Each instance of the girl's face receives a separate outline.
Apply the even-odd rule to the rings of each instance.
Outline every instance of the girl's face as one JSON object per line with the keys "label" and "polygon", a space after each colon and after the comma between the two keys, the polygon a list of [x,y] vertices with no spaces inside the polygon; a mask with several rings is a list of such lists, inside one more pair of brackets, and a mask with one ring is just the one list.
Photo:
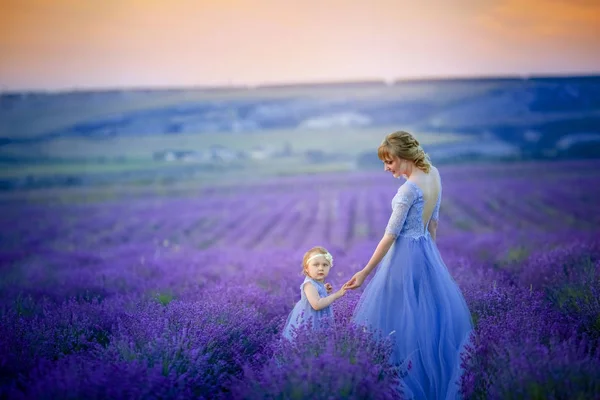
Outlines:
{"label": "girl's face", "polygon": [[407,162],[393,155],[393,158],[389,159],[383,161],[384,165],[384,170],[391,172],[394,178],[398,178],[406,174]]}
{"label": "girl's face", "polygon": [[328,276],[331,266],[330,264],[324,256],[318,256],[313,258],[307,263],[306,270],[308,275],[313,279],[317,281],[323,281]]}

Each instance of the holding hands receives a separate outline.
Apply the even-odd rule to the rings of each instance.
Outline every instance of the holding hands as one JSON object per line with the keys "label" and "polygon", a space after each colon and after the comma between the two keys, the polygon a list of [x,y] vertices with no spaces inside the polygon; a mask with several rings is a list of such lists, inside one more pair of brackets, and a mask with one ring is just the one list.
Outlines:
{"label": "holding hands", "polygon": [[[347,289],[344,284],[335,294],[336,296],[336,298],[342,297],[345,293]],[[328,295],[332,293],[333,291],[333,285],[332,287],[331,283],[326,283],[325,286]]]}
{"label": "holding hands", "polygon": [[358,272],[349,280],[349,281],[345,283],[343,287],[347,289],[356,289],[360,287],[363,283],[366,277],[366,275],[362,270]]}
{"label": "holding hands", "polygon": [[[345,294],[346,290],[351,289],[351,290],[359,288],[363,283],[367,275],[362,270],[354,274],[352,278],[343,285],[338,292],[339,292],[339,298]],[[327,291],[327,294],[331,294],[333,291],[333,286],[329,283],[325,283],[325,287]]]}

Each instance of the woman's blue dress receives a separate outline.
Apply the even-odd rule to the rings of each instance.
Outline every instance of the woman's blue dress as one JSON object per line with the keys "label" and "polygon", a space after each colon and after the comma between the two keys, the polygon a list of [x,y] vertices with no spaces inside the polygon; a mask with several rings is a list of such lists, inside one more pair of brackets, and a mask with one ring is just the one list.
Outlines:
{"label": "woman's blue dress", "polygon": [[395,343],[392,362],[405,365],[410,361],[411,368],[402,381],[402,389],[406,398],[423,399],[453,399],[460,398],[459,380],[462,373],[460,354],[470,337],[473,327],[470,312],[461,291],[449,272],[428,229],[431,220],[438,220],[441,197],[441,188],[431,216],[425,225],[423,218],[425,202],[422,190],[417,184],[407,180],[398,190],[392,201],[392,213],[385,232],[396,236],[395,242],[378,266],[375,275],[366,287],[353,314],[353,321],[375,329],[384,335],[390,335]]}
{"label": "woman's blue dress", "polygon": [[331,321],[333,320],[333,310],[331,305],[317,311],[313,309],[308,300],[304,291],[304,284],[311,284],[315,286],[321,298],[328,296],[324,283],[319,282],[307,276],[300,286],[301,298],[296,304],[289,315],[282,334],[286,338],[291,340],[293,327],[299,327],[300,325],[309,323],[312,325],[312,329],[317,329],[321,327],[325,318]]}

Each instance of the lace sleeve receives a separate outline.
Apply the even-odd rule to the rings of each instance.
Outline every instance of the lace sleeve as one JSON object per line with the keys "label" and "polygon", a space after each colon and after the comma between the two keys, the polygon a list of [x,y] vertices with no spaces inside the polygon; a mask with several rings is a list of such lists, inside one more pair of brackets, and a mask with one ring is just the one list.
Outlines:
{"label": "lace sleeve", "polygon": [[403,185],[398,192],[392,201],[393,210],[385,230],[385,233],[396,237],[400,234],[409,211],[416,198],[414,191],[410,190],[410,186]]}

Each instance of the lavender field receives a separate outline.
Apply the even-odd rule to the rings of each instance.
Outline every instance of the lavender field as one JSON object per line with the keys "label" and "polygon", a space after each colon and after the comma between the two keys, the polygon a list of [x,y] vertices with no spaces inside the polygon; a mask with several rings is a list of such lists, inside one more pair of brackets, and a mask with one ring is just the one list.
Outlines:
{"label": "lavender field", "polygon": [[[287,315],[299,297],[302,253],[316,244],[328,247],[336,261],[329,280],[336,289],[368,261],[388,221],[391,199],[401,181],[377,171],[268,179],[263,182],[214,187],[178,193],[129,194],[102,201],[26,201],[8,197],[3,201],[0,232],[2,277],[0,287],[0,398],[71,399],[174,398],[317,399],[349,398],[394,399],[398,373],[387,362],[389,343],[377,341],[348,322],[361,291],[351,292],[334,304],[336,326],[317,336],[300,331],[298,347],[278,341]],[[461,385],[467,399],[600,399],[600,209],[599,160],[451,166],[440,167],[444,188],[438,243],[445,262],[466,296],[476,327],[474,342],[464,359],[466,372]]]}

